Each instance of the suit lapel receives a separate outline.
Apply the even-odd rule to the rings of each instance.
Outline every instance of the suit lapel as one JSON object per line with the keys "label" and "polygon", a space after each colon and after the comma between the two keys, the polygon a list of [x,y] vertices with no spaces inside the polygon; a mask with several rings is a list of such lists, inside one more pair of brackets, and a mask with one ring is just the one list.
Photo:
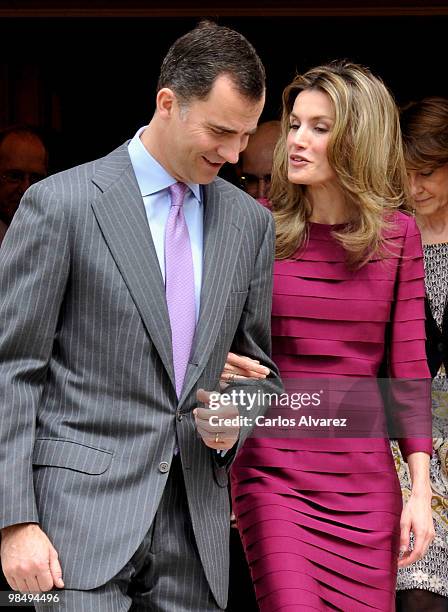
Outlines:
{"label": "suit lapel", "polygon": [[[92,203],[92,208],[109,249],[136,305],[145,326],[160,356],[172,384],[175,389],[171,334],[163,280],[158,260],[148,224],[143,202],[125,144],[103,159],[92,180],[102,192]],[[238,257],[245,220],[236,200],[233,189],[220,180],[204,187],[204,222],[203,271],[200,313],[180,403],[185,400],[204,368],[214,347],[220,328]]]}
{"label": "suit lapel", "polygon": [[103,163],[97,171],[93,181],[103,191],[91,205],[106,242],[131,294],[145,326],[158,352],[171,381],[174,387],[174,371],[173,367],[171,333],[165,295],[165,290],[158,260],[148,224],[143,202],[127,151],[127,146],[123,145],[104,159]]}
{"label": "suit lapel", "polygon": [[216,181],[204,187],[204,234],[203,257],[203,274],[200,312],[189,365],[187,369],[183,391],[180,400],[180,404],[184,401],[206,365],[220,329],[226,303],[228,298],[235,269],[238,258],[245,220],[235,199],[233,188],[226,189],[226,183]]}

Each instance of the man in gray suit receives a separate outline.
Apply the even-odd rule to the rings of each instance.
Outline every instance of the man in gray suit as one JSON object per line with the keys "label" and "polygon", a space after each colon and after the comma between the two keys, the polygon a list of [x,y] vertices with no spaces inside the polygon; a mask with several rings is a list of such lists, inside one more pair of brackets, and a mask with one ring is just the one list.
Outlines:
{"label": "man in gray suit", "polygon": [[[41,592],[64,587],[56,610],[116,612],[129,609],[173,612],[221,610],[227,605],[229,512],[227,488],[229,464],[251,428],[239,428],[234,419],[216,429],[210,425],[208,404],[210,390],[215,390],[229,349],[259,360],[271,371],[266,381],[234,381],[235,389],[279,391],[278,371],[270,359],[270,314],[274,229],[271,215],[243,192],[215,176],[225,162],[236,163],[258,121],[265,100],[264,68],[251,45],[237,32],[205,22],[175,42],[162,64],[153,119],[132,140],[103,158],[53,176],[31,187],[26,193],[0,253],[0,506],[3,570],[13,590]],[[237,408],[220,404],[213,415],[235,417]],[[251,418],[264,409],[262,405],[253,406]]]}

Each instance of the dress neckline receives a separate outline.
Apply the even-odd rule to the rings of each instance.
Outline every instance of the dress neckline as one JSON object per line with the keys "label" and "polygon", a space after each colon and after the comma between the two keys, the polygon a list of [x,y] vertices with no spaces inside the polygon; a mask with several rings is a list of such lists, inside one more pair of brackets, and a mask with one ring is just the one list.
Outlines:
{"label": "dress neckline", "polygon": [[333,232],[340,231],[349,225],[347,223],[329,224],[313,222],[308,221],[308,226],[310,235],[317,236],[331,236]]}
{"label": "dress neckline", "polygon": [[445,242],[435,243],[431,243],[423,244],[423,248],[434,248],[439,247],[448,246],[448,241],[443,241]]}

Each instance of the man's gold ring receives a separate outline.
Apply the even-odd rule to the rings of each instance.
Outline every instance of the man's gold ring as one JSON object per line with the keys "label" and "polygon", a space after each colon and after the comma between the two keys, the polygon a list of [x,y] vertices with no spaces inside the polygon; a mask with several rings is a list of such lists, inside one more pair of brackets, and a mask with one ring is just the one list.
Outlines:
{"label": "man's gold ring", "polygon": [[219,441],[219,433],[218,431],[215,435],[215,443],[219,443],[220,439]]}

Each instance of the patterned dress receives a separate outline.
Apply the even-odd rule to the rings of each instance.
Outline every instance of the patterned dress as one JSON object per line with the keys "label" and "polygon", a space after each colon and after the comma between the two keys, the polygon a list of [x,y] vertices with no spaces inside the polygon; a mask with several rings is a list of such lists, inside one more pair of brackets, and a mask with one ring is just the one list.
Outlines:
{"label": "patterned dress", "polygon": [[[421,560],[409,567],[400,569],[398,574],[397,589],[402,590],[417,588],[424,589],[448,597],[448,440],[446,436],[448,413],[448,382],[447,375],[443,363],[433,381],[432,405],[433,409],[433,430],[434,434],[433,445],[434,450],[430,465],[432,493],[432,507],[436,536],[426,556]],[[425,280],[426,290],[434,320],[441,327],[448,294],[448,243],[424,245]],[[397,445],[393,443],[392,448],[405,502],[409,498],[411,487],[408,468],[399,451]]]}

